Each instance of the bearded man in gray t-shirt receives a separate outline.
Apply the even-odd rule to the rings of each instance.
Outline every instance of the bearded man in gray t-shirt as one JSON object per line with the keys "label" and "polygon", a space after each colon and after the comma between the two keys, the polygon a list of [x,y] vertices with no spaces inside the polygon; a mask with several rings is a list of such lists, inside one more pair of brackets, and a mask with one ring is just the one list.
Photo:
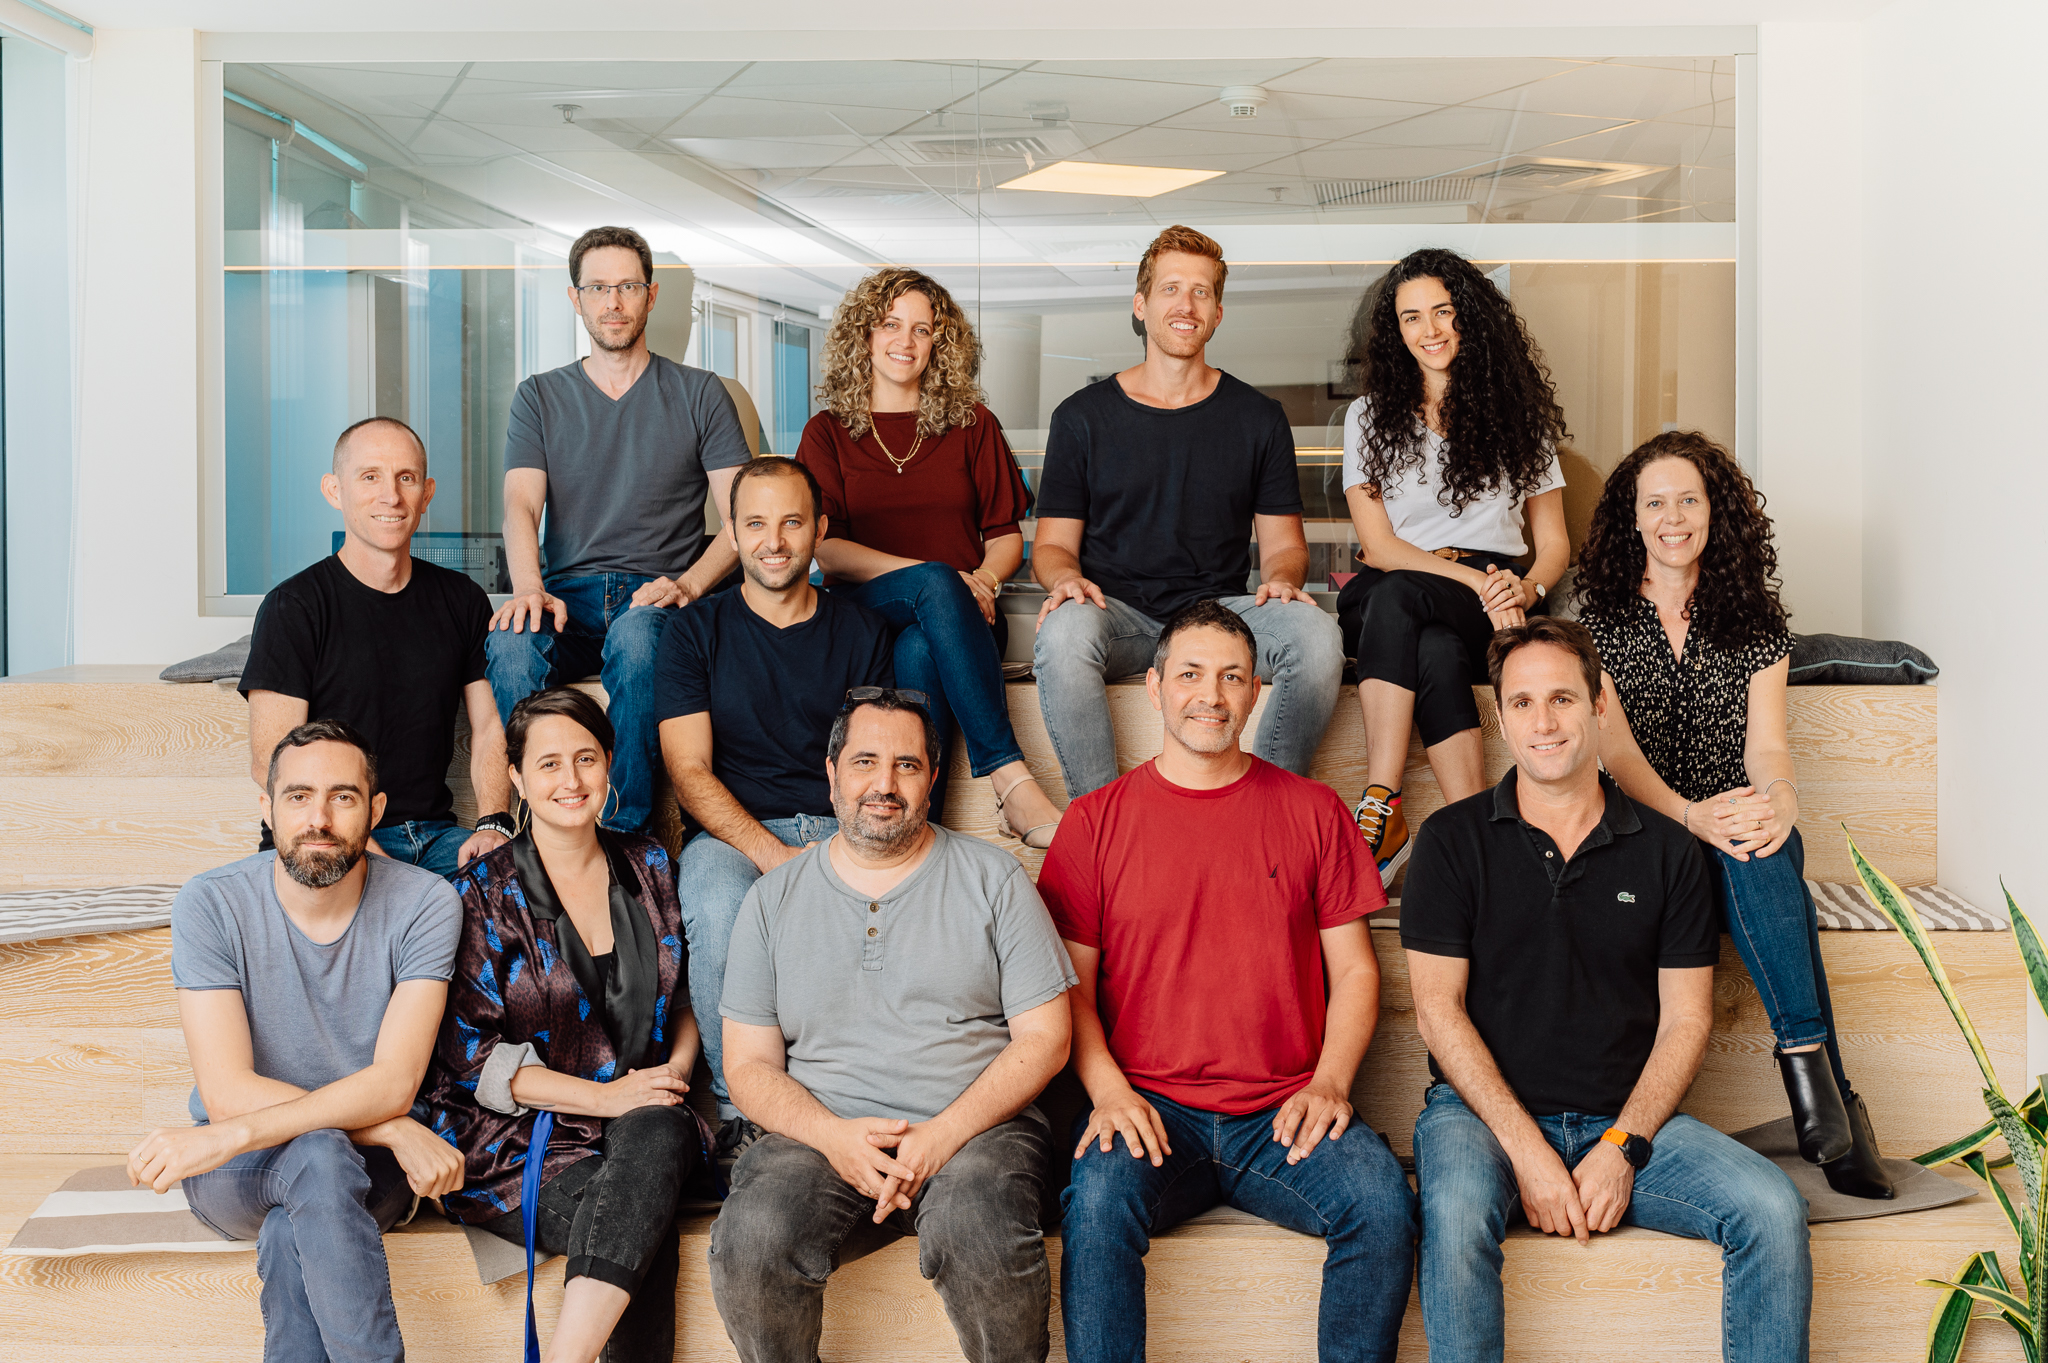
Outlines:
{"label": "bearded man in gray t-shirt", "polygon": [[226,1239],[256,1239],[267,1357],[359,1363],[404,1358],[381,1237],[419,1198],[459,1189],[464,1166],[453,1146],[408,1117],[437,1034],[461,927],[461,904],[451,885],[431,872],[393,859],[363,855],[385,798],[376,791],[375,759],[364,739],[343,722],[321,719],[290,730],[273,752],[260,807],[278,848],[196,877],[182,888],[172,911],[173,979],[196,1083],[191,1099],[192,1127],[151,1131],[129,1155],[130,1179],[166,1194],[179,1189],[192,1212]]}
{"label": "bearded man in gray t-shirt", "polygon": [[[652,817],[652,783],[661,761],[652,706],[654,662],[667,619],[709,592],[736,567],[738,553],[725,539],[705,535],[706,497],[723,507],[735,471],[752,457],[734,402],[717,375],[650,353],[644,329],[660,294],[647,241],[628,227],[599,227],[586,232],[571,246],[569,297],[592,342],[590,356],[521,381],[510,411],[505,460],[503,537],[513,596],[495,613],[486,643],[487,674],[503,720],[525,695],[598,672],[607,691],[616,741],[610,775],[616,791],[600,815],[607,829],[643,833]],[[546,577],[542,574],[542,511],[546,511]]]}
{"label": "bearded man in gray t-shirt", "polygon": [[713,1229],[710,1257],[714,1300],[743,1363],[817,1357],[826,1275],[904,1234],[917,1234],[922,1271],[933,1281],[970,1363],[1044,1363],[1049,1347],[1050,1282],[1038,1213],[1051,1136],[1033,1101],[1066,1061],[1070,1034],[1067,994],[1077,977],[1025,869],[1005,851],[929,824],[925,816],[940,741],[917,692],[859,687],[832,728],[826,763],[839,832],[765,874],[748,892],[730,941],[722,1004],[726,1074],[734,1102],[761,1129],[741,1149],[728,1199]]}

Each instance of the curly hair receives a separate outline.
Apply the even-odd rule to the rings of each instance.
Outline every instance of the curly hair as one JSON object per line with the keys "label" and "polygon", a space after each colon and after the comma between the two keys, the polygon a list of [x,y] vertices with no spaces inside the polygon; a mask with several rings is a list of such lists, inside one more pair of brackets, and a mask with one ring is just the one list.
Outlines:
{"label": "curly hair", "polygon": [[1699,576],[1685,614],[1717,649],[1731,650],[1787,630],[1788,613],[1780,601],[1777,556],[1763,498],[1734,458],[1713,440],[1694,430],[1658,434],[1629,454],[1608,477],[1580,554],[1574,595],[1583,609],[1621,618],[1634,607],[1646,571],[1647,551],[1637,524],[1637,487],[1643,470],[1660,459],[1679,458],[1689,462],[1701,475],[1708,503],[1709,531],[1699,562]]}
{"label": "curly hair", "polygon": [[1555,448],[1569,436],[1542,354],[1508,300],[1484,274],[1456,252],[1431,248],[1410,253],[1365,293],[1353,318],[1348,356],[1361,364],[1361,389],[1371,418],[1361,455],[1366,485],[1383,489],[1425,459],[1424,392],[1421,368],[1402,338],[1395,300],[1401,285],[1424,277],[1439,280],[1452,300],[1458,349],[1449,371],[1449,388],[1440,408],[1445,442],[1438,500],[1457,514],[1472,502],[1506,488],[1524,499],[1543,485]]}
{"label": "curly hair", "polygon": [[920,436],[933,439],[951,428],[972,425],[976,405],[986,400],[978,381],[981,358],[980,344],[964,312],[945,288],[923,273],[904,268],[885,268],[866,277],[845,295],[824,343],[823,376],[817,392],[821,405],[833,413],[856,441],[871,430],[870,406],[872,387],[871,337],[897,299],[910,292],[923,294],[934,315],[931,357],[921,380],[917,430]]}

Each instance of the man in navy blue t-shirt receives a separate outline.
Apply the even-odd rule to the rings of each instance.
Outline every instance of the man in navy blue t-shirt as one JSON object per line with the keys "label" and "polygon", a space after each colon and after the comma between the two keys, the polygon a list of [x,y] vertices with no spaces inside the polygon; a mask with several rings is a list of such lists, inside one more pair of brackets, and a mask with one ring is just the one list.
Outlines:
{"label": "man in navy blue t-shirt", "polygon": [[765,456],[740,467],[732,483],[726,532],[738,553],[744,582],[670,618],[656,663],[655,704],[664,761],[683,809],[702,830],[684,846],[679,861],[693,1009],[705,1020],[704,1048],[721,1117],[720,1148],[729,1151],[746,1130],[726,1090],[718,1015],[729,937],[747,890],[759,876],[837,830],[825,762],[832,723],[853,687],[893,685],[891,633],[882,617],[810,584],[813,547],[826,531],[816,482],[807,469],[789,459]]}

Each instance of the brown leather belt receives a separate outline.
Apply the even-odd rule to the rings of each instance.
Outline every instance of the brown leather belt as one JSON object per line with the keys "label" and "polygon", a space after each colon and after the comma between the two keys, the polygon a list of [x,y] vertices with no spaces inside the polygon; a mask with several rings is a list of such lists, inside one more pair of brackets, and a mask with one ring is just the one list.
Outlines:
{"label": "brown leather belt", "polygon": [[1446,560],[1455,561],[1467,557],[1484,557],[1491,556],[1497,558],[1504,557],[1489,551],[1472,550],[1453,547],[1444,547],[1429,552],[1435,556]]}

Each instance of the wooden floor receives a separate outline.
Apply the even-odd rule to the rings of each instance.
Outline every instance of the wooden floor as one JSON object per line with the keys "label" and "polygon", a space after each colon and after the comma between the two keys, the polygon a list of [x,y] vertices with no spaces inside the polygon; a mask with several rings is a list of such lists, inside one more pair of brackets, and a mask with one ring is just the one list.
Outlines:
{"label": "wooden floor", "polygon": [[[129,680],[122,669],[99,669],[114,675],[96,681],[15,679],[0,685],[0,888],[177,881],[246,854],[257,845],[257,791],[248,777],[247,705],[232,688]],[[1935,687],[1800,687],[1790,690],[1790,733],[1800,791],[1811,879],[1854,882],[1840,830],[1845,823],[1871,858],[1902,885],[1932,884],[1936,875],[1936,720],[1939,692]],[[1365,750],[1360,710],[1349,692],[1341,698],[1311,770],[1350,803],[1364,786]],[[1006,687],[1013,724],[1030,768],[1058,804],[1066,793],[1031,682]],[[1110,687],[1122,770],[1159,752],[1161,729],[1141,686]],[[947,825],[998,842],[990,783],[970,778],[962,745],[956,742]],[[1403,798],[1412,827],[1443,803],[1417,743],[1413,744]],[[1509,766],[1489,691],[1478,689],[1490,779]],[[464,724],[450,776],[460,818],[474,817]],[[665,798],[664,835],[675,838],[673,802]],[[1034,872],[1040,857],[1007,843]]]}

